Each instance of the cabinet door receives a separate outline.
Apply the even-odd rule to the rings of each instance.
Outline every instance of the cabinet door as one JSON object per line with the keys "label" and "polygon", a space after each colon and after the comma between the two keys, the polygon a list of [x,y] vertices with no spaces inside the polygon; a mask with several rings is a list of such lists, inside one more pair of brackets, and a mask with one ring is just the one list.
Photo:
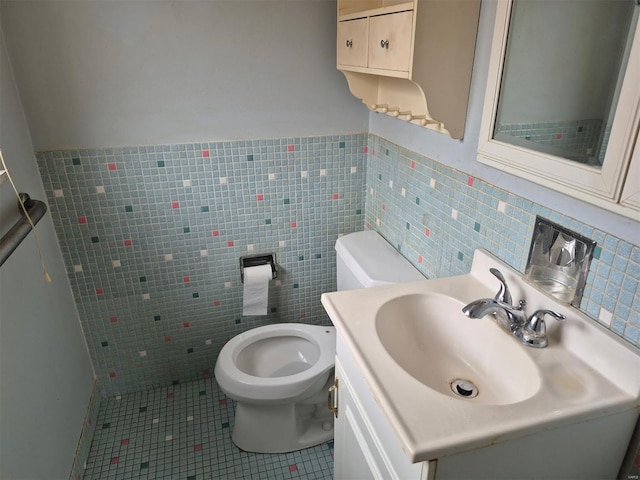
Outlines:
{"label": "cabinet door", "polygon": [[[365,480],[369,479],[382,480],[434,480],[435,464],[431,467],[426,463],[411,464],[387,424],[381,429],[376,428],[375,423],[385,422],[372,396],[366,392],[366,398],[359,397],[360,388],[367,389],[362,377],[355,380],[362,383],[358,388],[345,373],[354,367],[351,359],[345,359],[349,367],[344,366],[337,357],[335,375],[339,382],[337,398],[338,402],[338,415],[335,421],[334,434],[334,480]],[[376,418],[370,418],[370,414]]]}
{"label": "cabinet door", "polygon": [[413,10],[371,17],[369,18],[369,55],[368,64],[369,68],[409,72],[412,55]]}
{"label": "cabinet door", "polygon": [[334,480],[369,479],[391,479],[397,477],[386,468],[377,449],[370,446],[373,440],[365,422],[359,411],[361,407],[354,396],[351,386],[338,360],[336,366],[336,377],[339,381],[338,400],[338,415],[335,420],[334,437]]}
{"label": "cabinet door", "polygon": [[367,40],[368,34],[368,18],[359,19],[339,22],[337,28],[337,63],[339,67],[344,66],[348,66],[367,67],[367,50],[368,44]]}

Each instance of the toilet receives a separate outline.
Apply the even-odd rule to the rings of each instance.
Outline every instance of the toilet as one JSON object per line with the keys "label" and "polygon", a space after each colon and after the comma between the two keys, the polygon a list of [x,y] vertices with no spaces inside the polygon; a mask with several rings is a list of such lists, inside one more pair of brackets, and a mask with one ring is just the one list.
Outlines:
{"label": "toilet", "polygon": [[294,323],[281,323],[251,329],[234,337],[224,345],[218,357],[214,372],[219,387],[230,398],[237,401],[232,436],[233,443],[245,451],[263,453],[285,453],[320,444],[333,438],[332,414],[327,408],[327,390],[333,382],[333,375],[336,335],[335,328]]}
{"label": "toilet", "polygon": [[337,255],[337,291],[372,287],[423,280],[425,280],[424,276],[377,232],[372,230],[368,230],[341,236],[336,242],[335,248]]}
{"label": "toilet", "polygon": [[[335,328],[295,323],[281,323],[251,329],[234,337],[222,348],[215,366],[215,377],[221,390],[230,398],[237,401],[232,439],[237,446],[245,451],[263,453],[285,453],[317,445],[333,438],[333,413],[327,409],[327,390],[333,383],[336,335]],[[425,278],[382,237],[374,231],[365,231],[342,236],[336,241],[338,290],[344,290],[420,280]]]}

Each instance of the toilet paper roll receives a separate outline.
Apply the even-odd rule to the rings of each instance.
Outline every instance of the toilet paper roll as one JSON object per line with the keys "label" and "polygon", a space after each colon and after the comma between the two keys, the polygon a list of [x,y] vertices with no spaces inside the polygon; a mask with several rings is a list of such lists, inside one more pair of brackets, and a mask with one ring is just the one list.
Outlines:
{"label": "toilet paper roll", "polygon": [[256,315],[267,315],[268,293],[269,282],[272,278],[272,272],[271,265],[267,264],[258,266],[248,267],[244,269],[243,311],[243,315],[247,316]]}

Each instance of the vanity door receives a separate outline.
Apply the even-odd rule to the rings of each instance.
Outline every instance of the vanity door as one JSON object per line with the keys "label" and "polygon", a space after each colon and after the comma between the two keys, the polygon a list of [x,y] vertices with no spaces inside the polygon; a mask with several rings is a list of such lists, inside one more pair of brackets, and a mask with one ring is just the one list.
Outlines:
{"label": "vanity door", "polygon": [[336,362],[336,378],[340,380],[338,394],[338,415],[335,420],[334,431],[334,480],[361,479],[383,479],[385,474],[389,475],[389,471],[380,471],[379,462],[369,445],[371,438],[356,405],[351,387],[339,362]]}

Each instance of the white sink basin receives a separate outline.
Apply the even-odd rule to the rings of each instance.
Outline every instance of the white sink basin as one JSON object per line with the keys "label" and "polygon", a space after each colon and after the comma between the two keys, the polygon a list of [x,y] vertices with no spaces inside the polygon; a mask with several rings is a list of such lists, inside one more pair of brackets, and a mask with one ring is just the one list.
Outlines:
{"label": "white sink basin", "polygon": [[[475,255],[471,272],[465,275],[368,289],[323,294],[322,302],[337,329],[339,342],[354,359],[374,398],[398,437],[404,451],[413,463],[530,437],[556,431],[602,419],[624,418],[618,425],[602,420],[593,434],[597,437],[609,427],[612,437],[626,443],[637,418],[640,395],[640,354],[638,350],[573,307],[561,303],[525,281],[522,275],[486,252],[478,250]],[[530,348],[500,328],[490,315],[477,319],[466,318],[460,311],[463,306],[477,299],[494,297],[500,283],[488,270],[493,267],[500,269],[509,285],[514,303],[525,298],[527,314],[545,308],[567,315],[565,322],[547,321],[549,345],[545,348]],[[450,383],[455,378],[477,385],[478,395],[458,395],[451,390]],[[462,383],[462,393],[472,390],[472,386]],[[629,432],[616,433],[622,424]],[[563,449],[567,439],[558,441]]]}
{"label": "white sink basin", "polygon": [[383,346],[396,363],[418,381],[444,395],[484,404],[500,405],[520,402],[534,395],[540,387],[540,376],[535,364],[522,348],[490,319],[472,319],[465,316],[461,310],[465,303],[444,295],[432,293],[404,295],[390,300],[382,305],[378,311],[375,320],[376,331]]}

